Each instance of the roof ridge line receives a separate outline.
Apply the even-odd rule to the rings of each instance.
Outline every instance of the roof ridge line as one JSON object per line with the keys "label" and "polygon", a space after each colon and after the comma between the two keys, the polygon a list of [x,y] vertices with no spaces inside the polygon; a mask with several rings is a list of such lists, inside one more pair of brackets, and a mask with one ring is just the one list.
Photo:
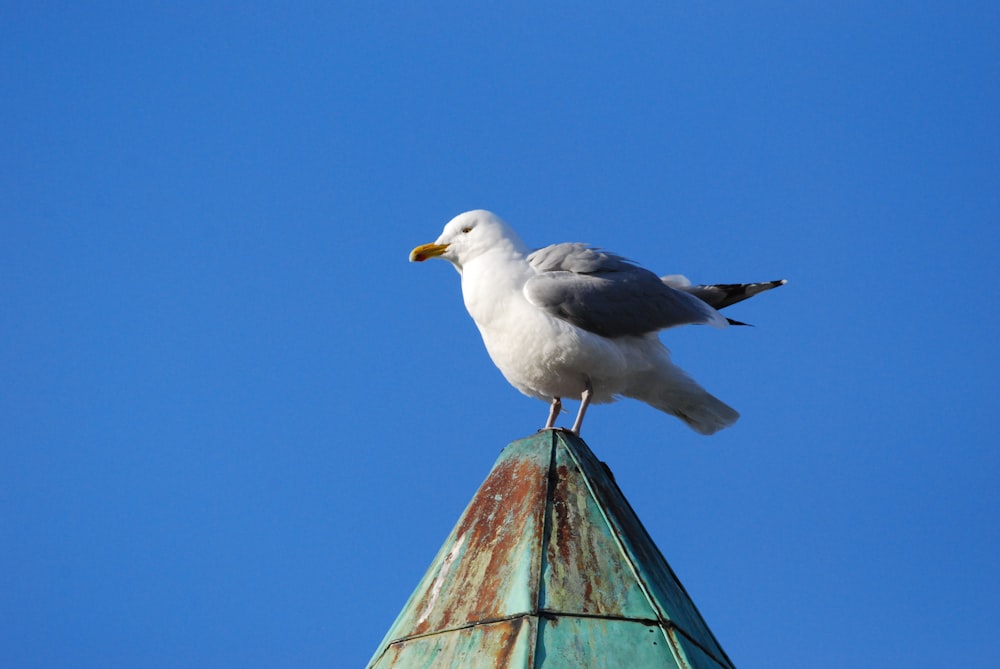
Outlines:
{"label": "roof ridge line", "polygon": [[[723,657],[718,657],[715,652],[707,648],[683,628],[667,617],[660,604],[650,591],[622,537],[616,523],[612,522],[602,501],[592,484],[590,476],[581,465],[575,446],[563,435],[563,442],[569,455],[580,471],[582,481],[593,499],[617,546],[651,609],[658,617],[657,624],[664,636],[664,641],[673,647],[678,656],[686,657],[686,654],[670,635],[671,631],[677,632],[711,658],[720,664],[734,666],[706,624],[706,628],[718,647]],[[608,479],[639,525],[648,534],[627,498],[622,491],[608,465],[599,459],[580,436],[573,435],[589,454],[608,474]],[[704,620],[690,596],[654,542],[653,546],[660,555],[674,582],[687,598],[697,615]],[[608,616],[587,616],[599,618]]]}

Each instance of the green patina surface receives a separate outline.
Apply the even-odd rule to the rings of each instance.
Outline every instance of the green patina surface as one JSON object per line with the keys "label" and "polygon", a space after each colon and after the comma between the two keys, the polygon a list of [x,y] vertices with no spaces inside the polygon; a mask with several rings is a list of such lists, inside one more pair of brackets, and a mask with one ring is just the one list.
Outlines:
{"label": "green patina surface", "polygon": [[561,431],[545,431],[510,444],[501,454],[370,661],[369,669],[483,668],[566,669],[572,668],[635,669],[658,667],[673,669],[734,669],[687,594],[610,475],[580,438]]}

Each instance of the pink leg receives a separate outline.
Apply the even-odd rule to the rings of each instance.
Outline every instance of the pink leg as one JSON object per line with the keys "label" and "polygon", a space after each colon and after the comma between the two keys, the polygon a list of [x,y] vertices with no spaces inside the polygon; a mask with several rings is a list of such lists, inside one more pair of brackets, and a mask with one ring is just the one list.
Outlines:
{"label": "pink leg", "polygon": [[562,407],[561,398],[555,397],[552,402],[547,422],[543,429],[552,429],[556,420],[561,411]]}
{"label": "pink leg", "polygon": [[572,428],[571,427],[571,432],[579,436],[584,416],[591,400],[592,392],[592,386],[588,380],[581,397],[581,404],[576,419]]}

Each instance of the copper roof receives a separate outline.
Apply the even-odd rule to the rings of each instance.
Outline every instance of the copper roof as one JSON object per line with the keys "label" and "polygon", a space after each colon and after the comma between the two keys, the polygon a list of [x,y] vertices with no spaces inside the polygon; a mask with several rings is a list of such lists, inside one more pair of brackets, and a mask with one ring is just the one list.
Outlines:
{"label": "copper roof", "polygon": [[641,669],[652,666],[685,669],[734,669],[681,584],[627,502],[610,473],[580,438],[563,431],[545,431],[507,445],[368,664],[369,669],[396,669],[477,667],[541,669],[570,668]]}

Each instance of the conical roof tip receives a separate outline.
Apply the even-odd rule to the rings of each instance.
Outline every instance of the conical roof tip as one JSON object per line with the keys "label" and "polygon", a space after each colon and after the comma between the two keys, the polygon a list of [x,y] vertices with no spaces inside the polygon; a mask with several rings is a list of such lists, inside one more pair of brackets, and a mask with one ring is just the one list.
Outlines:
{"label": "conical roof tip", "polygon": [[563,668],[644,669],[648,667],[687,669],[734,669],[684,589],[614,481],[610,473],[578,436],[562,431],[544,431],[506,446],[367,666],[371,669],[486,667],[498,669],[550,669]]}

